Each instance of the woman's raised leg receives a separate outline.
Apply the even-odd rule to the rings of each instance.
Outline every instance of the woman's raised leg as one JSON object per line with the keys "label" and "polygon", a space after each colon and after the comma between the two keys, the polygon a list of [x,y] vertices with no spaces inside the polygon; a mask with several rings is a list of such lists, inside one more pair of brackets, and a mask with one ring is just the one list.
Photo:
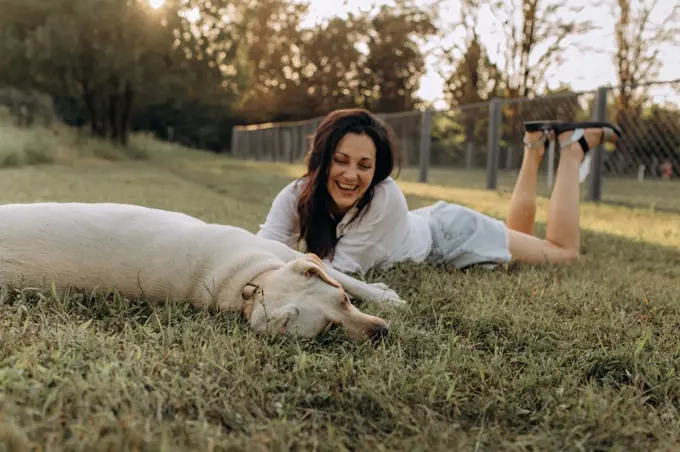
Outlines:
{"label": "woman's raised leg", "polygon": [[533,235],[536,207],[536,199],[538,172],[548,141],[549,131],[532,131],[525,133],[524,140],[525,145],[523,160],[516,183],[513,190],[510,202],[510,206],[506,224],[509,229]]}
{"label": "woman's raised leg", "polygon": [[578,259],[580,251],[580,219],[579,168],[586,152],[605,141],[616,142],[621,132],[609,123],[536,123],[527,123],[527,131],[532,131],[532,124],[541,124],[555,134],[561,145],[560,159],[552,195],[550,200],[546,231],[546,239],[542,240],[527,233],[511,229],[509,233],[509,248],[514,260],[530,263],[567,263]]}

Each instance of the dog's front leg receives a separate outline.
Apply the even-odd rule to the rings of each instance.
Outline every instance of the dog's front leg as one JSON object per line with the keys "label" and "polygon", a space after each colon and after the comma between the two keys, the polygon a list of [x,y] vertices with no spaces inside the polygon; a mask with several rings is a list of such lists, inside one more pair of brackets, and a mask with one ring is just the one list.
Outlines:
{"label": "dog's front leg", "polygon": [[352,277],[328,265],[324,264],[326,271],[341,284],[347,293],[354,297],[369,301],[382,302],[386,302],[395,305],[401,305],[406,302],[393,290],[386,285],[382,283],[369,284]]}
{"label": "dog's front leg", "polygon": [[[368,301],[381,302],[385,302],[397,305],[405,304],[405,301],[393,290],[382,283],[368,284],[362,281],[356,279],[322,262],[327,273],[342,285],[345,291],[353,297]],[[261,239],[267,242],[266,250],[273,253],[286,262],[299,258],[304,257],[305,253],[295,250],[280,242],[268,239]]]}

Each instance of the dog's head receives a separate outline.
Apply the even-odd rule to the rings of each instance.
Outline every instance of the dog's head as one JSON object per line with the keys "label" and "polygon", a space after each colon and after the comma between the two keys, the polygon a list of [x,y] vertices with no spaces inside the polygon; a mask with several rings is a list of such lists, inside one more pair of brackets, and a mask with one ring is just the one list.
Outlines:
{"label": "dog's head", "polygon": [[327,273],[321,260],[313,254],[309,254],[304,257],[287,263],[279,269],[269,272],[258,281],[257,285],[246,286],[242,295],[247,300],[244,311],[253,329],[261,333],[278,334],[289,333],[309,337],[314,337],[322,333],[330,326],[337,326],[345,329],[352,339],[357,340],[368,338],[376,339],[388,335],[388,326],[383,319],[363,313],[351,303],[342,286]]}

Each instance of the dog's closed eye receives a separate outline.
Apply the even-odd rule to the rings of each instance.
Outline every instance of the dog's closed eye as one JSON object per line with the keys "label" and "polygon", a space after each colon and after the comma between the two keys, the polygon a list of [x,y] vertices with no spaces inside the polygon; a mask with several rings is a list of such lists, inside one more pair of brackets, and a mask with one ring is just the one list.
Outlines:
{"label": "dog's closed eye", "polygon": [[345,309],[349,310],[352,304],[351,301],[350,297],[345,293],[343,296],[341,303],[341,304],[344,310]]}

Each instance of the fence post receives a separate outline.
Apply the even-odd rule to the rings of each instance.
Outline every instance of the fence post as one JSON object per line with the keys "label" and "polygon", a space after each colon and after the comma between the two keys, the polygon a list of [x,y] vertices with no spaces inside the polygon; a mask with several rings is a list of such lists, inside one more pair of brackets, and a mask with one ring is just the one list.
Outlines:
{"label": "fence post", "polygon": [[238,157],[238,149],[237,151],[238,143],[238,135],[239,129],[238,131],[237,126],[233,126],[232,129],[231,143],[230,150],[230,154],[234,157]]}
{"label": "fence post", "polygon": [[272,128],[272,141],[274,149],[275,161],[278,162],[282,160],[281,139],[281,129],[278,125]]}
{"label": "fence post", "polygon": [[303,153],[304,133],[301,126],[297,124],[292,128],[295,132],[296,154],[295,161],[298,162],[302,157]]}
{"label": "fence post", "polygon": [[474,151],[474,147],[475,143],[473,141],[469,141],[466,143],[465,156],[465,168],[468,169],[472,169],[473,167]]}
{"label": "fence post", "polygon": [[310,120],[305,124],[306,130],[305,138],[304,155],[308,153],[312,146],[317,127],[316,125],[316,121]]}
{"label": "fence post", "polygon": [[546,173],[547,179],[547,185],[549,189],[553,187],[555,172],[555,140],[550,140],[547,151],[548,156],[547,163],[547,169]]}
{"label": "fence post", "polygon": [[[601,200],[602,190],[603,166],[603,158],[604,146],[601,144],[591,150],[592,154],[590,177],[588,191],[588,200],[598,202]],[[594,101],[592,112],[592,119],[595,121],[606,121],[608,88],[605,87],[598,88],[596,97]]]}
{"label": "fence post", "polygon": [[240,158],[247,159],[251,159],[252,141],[253,135],[251,130],[244,130],[240,138],[240,142],[238,148],[240,154]]}
{"label": "fence post", "polygon": [[501,100],[495,96],[491,101],[489,119],[487,161],[487,189],[494,190],[497,188],[499,151],[500,141],[501,109]]}
{"label": "fence post", "polygon": [[431,132],[432,132],[432,112],[429,108],[422,112],[421,117],[420,144],[419,142],[419,182],[427,182],[428,178],[428,172],[430,164]]}

